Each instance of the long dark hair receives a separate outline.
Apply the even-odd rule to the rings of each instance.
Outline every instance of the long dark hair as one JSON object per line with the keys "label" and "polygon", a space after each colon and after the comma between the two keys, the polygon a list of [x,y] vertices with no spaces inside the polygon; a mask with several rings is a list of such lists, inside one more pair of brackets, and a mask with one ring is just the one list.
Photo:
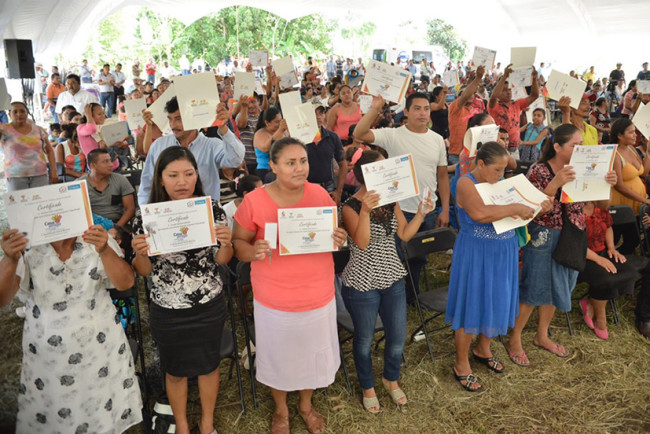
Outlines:
{"label": "long dark hair", "polygon": [[624,134],[626,129],[634,123],[628,118],[620,118],[616,120],[611,124],[610,136],[611,140],[618,144],[620,135]]}
{"label": "long dark hair", "polygon": [[353,170],[354,175],[357,180],[362,186],[365,182],[361,166],[365,164],[371,163],[376,161],[382,156],[379,152],[372,150],[366,150],[362,152],[360,157],[355,164]]}
{"label": "long dark hair", "polygon": [[554,143],[556,143],[560,146],[564,146],[571,138],[575,133],[580,131],[574,124],[562,124],[553,131],[553,140],[547,140],[543,147],[541,156],[539,160],[542,163],[547,162],[555,156],[556,152],[554,148]]}
{"label": "long dark hair", "polygon": [[[96,106],[97,107],[103,108],[102,107],[100,104],[94,102],[90,102],[92,103],[87,103],[89,104],[91,108],[90,110],[91,114],[92,114]],[[84,114],[81,121],[82,124],[86,124],[88,121],[88,120],[85,114]]]}
{"label": "long dark hair", "polygon": [[166,190],[162,185],[162,173],[167,166],[171,163],[178,160],[185,160],[189,161],[197,172],[197,179],[193,194],[195,196],[204,196],[202,186],[198,172],[198,167],[195,158],[190,150],[181,146],[172,146],[162,151],[158,158],[155,166],[151,192],[149,198],[149,203],[153,203],[170,201],[171,199]]}
{"label": "long dark hair", "polygon": [[280,110],[274,106],[270,106],[260,114],[255,130],[256,131],[266,127],[266,122],[270,122],[277,117],[278,114],[280,114]]}
{"label": "long dark hair", "polygon": [[628,85],[627,89],[623,92],[622,97],[624,97],[628,92],[632,90],[632,88],[636,86],[637,82],[636,80],[631,80]]}
{"label": "long dark hair", "polygon": [[494,141],[490,141],[482,144],[482,146],[478,149],[476,157],[476,161],[483,161],[486,166],[493,164],[501,157],[508,156],[508,151],[502,146],[498,143]]}
{"label": "long dark hair", "polygon": [[305,146],[300,140],[290,137],[284,137],[274,142],[271,147],[270,152],[269,158],[273,163],[277,164],[279,156],[283,150],[285,148],[289,146],[301,146],[307,153],[307,149]]}
{"label": "long dark hair", "polygon": [[487,112],[482,112],[476,114],[470,118],[467,125],[467,129],[469,129],[477,126],[481,126],[484,121],[489,115]]}

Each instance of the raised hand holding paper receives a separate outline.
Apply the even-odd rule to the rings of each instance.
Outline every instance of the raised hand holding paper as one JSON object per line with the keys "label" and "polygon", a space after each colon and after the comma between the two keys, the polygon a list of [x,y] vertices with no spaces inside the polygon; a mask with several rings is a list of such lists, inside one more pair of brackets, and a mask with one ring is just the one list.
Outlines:
{"label": "raised hand holding paper", "polygon": [[125,112],[127,117],[128,125],[131,130],[135,130],[140,128],[144,126],[145,122],[142,117],[142,111],[147,109],[145,97],[133,100],[125,100],[124,103]]}
{"label": "raised hand holding paper", "polygon": [[292,60],[289,56],[283,58],[275,60],[272,63],[273,69],[278,77],[280,82],[280,88],[290,88],[299,83]]}
{"label": "raised hand holding paper", "polygon": [[536,54],[536,47],[511,47],[511,58],[510,63],[512,66],[514,68],[526,66],[533,66],[535,62]]}
{"label": "raised hand holding paper", "polygon": [[569,164],[577,174],[575,180],[568,183],[563,186],[561,196],[561,201],[565,203],[605,200],[610,199],[611,185],[606,182],[605,178],[608,171],[612,170],[617,145],[585,146],[575,146]]}
{"label": "raised hand holding paper", "polygon": [[645,94],[650,94],[650,80],[637,80],[637,88],[638,92]]}
{"label": "raised hand holding paper", "polygon": [[68,183],[57,184],[5,193],[3,196],[10,228],[26,233],[31,246],[35,246],[78,236],[84,233],[93,223],[86,181],[82,180]]}
{"label": "raised hand holding paper", "polygon": [[526,87],[514,87],[512,88],[511,89],[512,95],[512,99],[515,100],[526,98],[529,96],[525,88]]}
{"label": "raised hand holding paper", "polygon": [[478,144],[486,143],[490,141],[497,141],[498,137],[499,125],[486,125],[482,126],[472,127],[466,131],[463,142],[464,147],[468,150],[470,159],[476,156]]}
{"label": "raised hand holding paper", "polygon": [[451,87],[451,86],[455,86],[460,83],[459,82],[458,74],[457,70],[451,69],[453,70],[444,71],[442,76],[442,80],[444,84]]}
{"label": "raised hand holding paper", "polygon": [[279,97],[280,106],[284,116],[286,117],[285,111],[288,112],[290,108],[301,105],[302,101],[299,91],[291,91],[293,92],[288,92],[280,94]]}
{"label": "raised hand holding paper", "polygon": [[282,208],[278,210],[279,243],[280,255],[287,255],[329,252],[338,250],[332,235],[337,225],[338,220],[336,207],[312,207],[308,208]]}
{"label": "raised hand holding paper", "polygon": [[512,89],[517,87],[522,88],[532,85],[532,76],[533,66],[527,67],[521,67],[513,68],[511,73],[508,79],[509,84]]}
{"label": "raised hand holding paper", "polygon": [[147,110],[152,113],[152,119],[154,123],[158,126],[160,130],[164,132],[168,125],[168,118],[166,113],[165,108],[166,103],[174,97],[177,96],[174,84],[172,83],[166,90],[154,103],[149,106]]}
{"label": "raised hand holding paper", "polygon": [[250,64],[254,67],[266,67],[268,64],[268,51],[262,50],[257,51],[252,49],[249,54],[249,60]]}
{"label": "raised hand holding paper", "polygon": [[641,133],[648,139],[650,139],[650,104],[645,104],[641,103],[639,107],[632,120],[634,124]]}
{"label": "raised hand holding paper", "polygon": [[129,137],[127,125],[127,121],[121,121],[113,123],[102,125],[99,132],[106,144],[110,146],[117,142],[125,140]]}
{"label": "raised hand holding paper", "polygon": [[406,70],[380,62],[370,60],[362,86],[362,91],[367,94],[384,97],[387,100],[399,104],[403,101],[407,90],[411,82],[411,74]]}
{"label": "raised hand holding paper", "polygon": [[571,98],[570,106],[577,110],[586,87],[586,83],[567,74],[552,70],[546,85],[548,92],[550,98],[557,101],[563,96],[567,96]]}
{"label": "raised hand holding paper", "polygon": [[210,72],[207,73],[195,74],[177,77],[174,78],[174,84],[177,95],[180,112],[183,122],[183,126],[186,131],[211,126],[215,119],[216,108],[220,100],[217,86],[214,74]]}
{"label": "raised hand holding paper", "polygon": [[150,256],[181,251],[209,246],[216,244],[214,217],[212,211],[211,197],[199,197],[172,201],[155,203],[144,205],[141,209],[143,227],[149,236],[148,241],[150,245]]}
{"label": "raised hand holding paper", "polygon": [[493,67],[496,55],[496,51],[486,48],[475,46],[474,53],[472,58],[472,62],[475,68],[478,68],[478,66],[484,66],[487,70],[491,70]]}
{"label": "raised hand holding paper", "polygon": [[400,156],[392,157],[366,164],[361,167],[363,172],[366,189],[369,191],[373,190],[380,195],[378,206],[381,206],[419,195],[419,189],[413,161],[411,153]]}
{"label": "raised hand holding paper", "polygon": [[313,143],[319,132],[317,120],[315,113],[315,107],[310,101],[290,108],[283,108],[283,113],[291,137],[299,140],[305,143]]}
{"label": "raised hand holding paper", "polygon": [[372,95],[360,95],[359,98],[359,106],[362,113],[367,113],[371,107],[372,99]]}
{"label": "raised hand holding paper", "polygon": [[242,95],[248,96],[249,98],[253,96],[255,91],[256,81],[254,73],[244,72],[238,72],[235,74],[234,87],[234,97],[237,101]]}

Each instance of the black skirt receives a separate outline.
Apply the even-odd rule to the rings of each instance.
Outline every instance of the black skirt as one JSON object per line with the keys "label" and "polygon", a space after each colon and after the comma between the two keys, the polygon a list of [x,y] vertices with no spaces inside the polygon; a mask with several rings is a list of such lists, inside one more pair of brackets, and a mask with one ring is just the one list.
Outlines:
{"label": "black skirt", "polygon": [[221,360],[220,356],[221,338],[226,317],[226,305],[224,296],[221,294],[209,302],[185,309],[170,309],[162,307],[154,303],[150,303],[150,327],[152,336],[159,348],[161,364],[161,370],[175,377],[194,377],[211,373],[218,368]]}
{"label": "black skirt", "polygon": [[[612,261],[617,270],[616,274],[610,273],[599,265],[592,261],[587,260],[584,271],[579,274],[578,282],[586,282],[589,286],[589,296],[594,299],[599,300],[608,300],[625,295],[631,295],[634,291],[634,287],[638,272],[631,267],[629,263],[620,263]],[[607,257],[606,251],[600,253],[600,256]]]}

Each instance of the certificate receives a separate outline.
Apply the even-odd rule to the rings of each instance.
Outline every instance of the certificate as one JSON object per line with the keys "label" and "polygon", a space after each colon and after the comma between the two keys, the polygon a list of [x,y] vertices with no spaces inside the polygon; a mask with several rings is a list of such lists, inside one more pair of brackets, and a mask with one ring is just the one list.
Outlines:
{"label": "certificate", "polygon": [[[505,179],[494,184],[484,183],[477,184],[476,188],[485,205],[499,205],[522,204],[534,209],[536,216],[541,209],[541,203],[549,198],[546,195],[535,187],[522,173],[511,178]],[[533,219],[524,220],[518,217],[507,217],[492,223],[497,234],[500,234],[509,230],[524,226],[529,223]]]}
{"label": "certificate", "polygon": [[266,94],[266,92],[264,89],[262,81],[259,79],[258,78],[255,82],[255,91],[257,94],[261,96]]}
{"label": "certificate", "polygon": [[458,73],[457,70],[447,70],[449,71],[444,71],[442,76],[442,80],[444,84],[450,87],[458,85],[459,83]]}
{"label": "certificate", "polygon": [[515,87],[511,88],[512,95],[512,99],[516,101],[516,100],[524,98],[524,99],[528,97],[529,96],[525,88],[526,87]]}
{"label": "certificate", "polygon": [[[638,92],[645,94],[650,94],[650,80],[637,80],[637,88]],[[0,92],[1,94],[1,89]]]}
{"label": "certificate", "polygon": [[143,228],[149,236],[147,240],[149,244],[149,256],[153,256],[166,253],[170,253],[215,245],[217,241],[214,232],[214,219],[212,211],[211,197],[199,197],[144,205],[141,210]]}
{"label": "certificate", "polygon": [[411,74],[404,69],[373,60],[370,60],[362,87],[364,93],[377,96],[381,96],[388,101],[396,103],[401,103],[411,82]]}
{"label": "certificate", "polygon": [[68,183],[58,184],[4,193],[3,197],[10,227],[26,233],[31,246],[35,246],[79,236],[85,232],[93,224],[86,180],[82,180]]}
{"label": "certificate", "polygon": [[284,117],[286,117],[285,110],[288,112],[290,108],[301,105],[302,101],[299,90],[290,92],[283,93],[279,95],[279,100],[282,112]]}
{"label": "certificate", "polygon": [[233,96],[238,102],[242,95],[245,95],[249,97],[253,97],[256,87],[256,81],[254,73],[250,72],[237,72],[235,75]]}
{"label": "certificate", "polygon": [[419,190],[412,155],[408,154],[391,158],[386,159],[363,165],[361,167],[367,191],[373,190],[380,195],[379,202],[377,206],[381,206],[419,195]]}
{"label": "certificate", "polygon": [[640,106],[632,119],[633,123],[646,138],[650,139],[650,104],[645,104],[641,103]]}
{"label": "certificate", "polygon": [[534,66],[536,55],[536,47],[511,47],[511,58],[510,63],[512,66],[514,68],[526,66]]}
{"label": "certificate", "polygon": [[100,133],[107,146],[111,146],[116,142],[120,142],[125,140],[129,137],[127,125],[127,121],[121,121],[113,123],[102,125],[100,129]]}
{"label": "certificate", "polygon": [[486,48],[475,46],[473,55],[472,59],[475,69],[482,65],[487,70],[491,70],[493,67],[496,55],[496,51]]}
{"label": "certificate", "polygon": [[291,57],[288,56],[283,58],[275,60],[271,63],[275,72],[278,77],[280,86],[282,88],[291,88],[295,85],[299,83]]}
{"label": "certificate", "polygon": [[279,76],[279,84],[282,89],[288,89],[292,88],[299,83],[298,78],[295,71],[291,71],[283,75]]}
{"label": "certificate", "polygon": [[307,208],[278,208],[278,222],[280,255],[307,254],[312,253],[329,252],[337,250],[332,235],[338,223],[337,211],[336,207],[311,207]]}
{"label": "certificate", "polygon": [[286,121],[290,136],[304,143],[313,143],[320,132],[315,112],[315,106],[310,102],[309,102],[288,108],[284,106],[283,110],[283,114]]}
{"label": "certificate", "polygon": [[472,158],[476,156],[478,145],[492,141],[497,141],[498,137],[499,127],[498,125],[486,125],[482,126],[472,127],[466,131],[463,142],[464,147],[468,150],[470,158]]}
{"label": "certificate", "polygon": [[184,129],[187,131],[211,126],[216,118],[216,107],[220,101],[215,76],[211,71],[207,73],[195,74],[177,77],[174,78],[174,83],[183,124]]}
{"label": "certificate", "polygon": [[557,71],[553,69],[549,75],[546,87],[550,98],[557,101],[563,96],[567,96],[571,98],[570,106],[575,109],[577,109],[579,105],[586,88],[586,83],[578,79]]}
{"label": "certificate", "polygon": [[152,119],[154,123],[158,126],[160,130],[164,132],[168,125],[169,124],[167,114],[165,110],[165,106],[167,102],[171,99],[176,96],[176,91],[173,82],[158,99],[154,103],[149,106],[147,110],[152,113]]}
{"label": "certificate", "polygon": [[268,50],[251,50],[249,54],[249,60],[250,64],[254,67],[260,67],[265,68],[268,64]]}
{"label": "certificate", "polygon": [[359,104],[361,112],[365,114],[369,111],[372,103],[372,99],[373,99],[372,95],[360,95],[359,98]]}
{"label": "certificate", "polygon": [[133,100],[124,100],[124,106],[127,118],[128,125],[131,130],[139,129],[145,125],[142,115],[142,111],[147,109],[145,97]]}
{"label": "certificate", "polygon": [[563,186],[561,196],[561,202],[566,203],[605,200],[610,199],[611,185],[606,182],[605,178],[608,171],[612,170],[617,145],[602,145],[600,146],[575,146],[571,158],[569,165],[572,166],[577,175],[575,180]]}
{"label": "certificate", "polygon": [[532,85],[532,78],[533,66],[523,67],[513,68],[511,73],[508,79],[509,85],[512,89],[516,87],[523,88]]}

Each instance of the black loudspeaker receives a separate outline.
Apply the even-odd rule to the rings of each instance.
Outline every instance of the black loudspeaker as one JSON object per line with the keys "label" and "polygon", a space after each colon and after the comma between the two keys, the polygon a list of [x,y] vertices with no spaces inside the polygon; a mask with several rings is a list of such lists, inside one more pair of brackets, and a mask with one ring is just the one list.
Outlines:
{"label": "black loudspeaker", "polygon": [[4,44],[5,55],[7,64],[8,77],[12,79],[32,79],[36,78],[35,75],[34,60],[31,40],[5,39]]}

